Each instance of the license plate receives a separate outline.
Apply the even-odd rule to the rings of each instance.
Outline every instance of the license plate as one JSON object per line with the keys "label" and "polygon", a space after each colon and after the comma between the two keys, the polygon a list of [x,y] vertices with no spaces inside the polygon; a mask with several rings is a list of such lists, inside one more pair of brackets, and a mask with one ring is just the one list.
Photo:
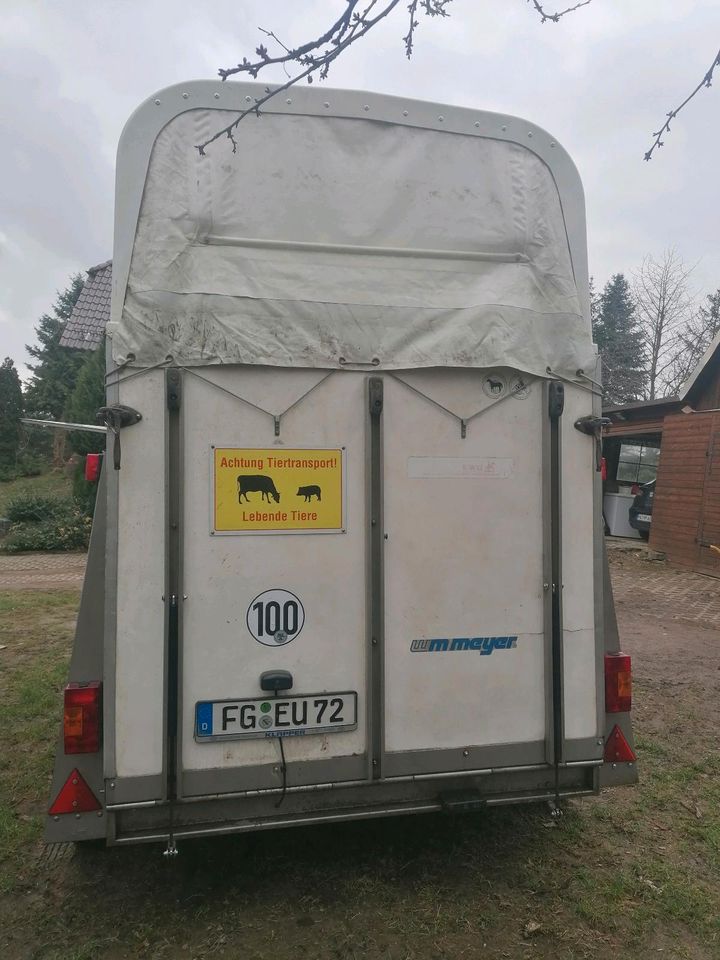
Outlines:
{"label": "license plate", "polygon": [[195,739],[199,742],[207,742],[225,739],[289,737],[351,730],[357,727],[357,692],[345,692],[297,696],[208,701],[197,702],[195,710]]}
{"label": "license plate", "polygon": [[636,519],[637,521],[646,522],[650,523],[652,518],[651,519],[651,515],[645,514],[637,514]]}

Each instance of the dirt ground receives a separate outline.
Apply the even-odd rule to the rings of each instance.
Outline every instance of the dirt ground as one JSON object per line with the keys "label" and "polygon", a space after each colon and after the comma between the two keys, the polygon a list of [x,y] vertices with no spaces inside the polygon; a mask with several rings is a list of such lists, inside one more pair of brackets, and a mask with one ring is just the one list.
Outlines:
{"label": "dirt ground", "polygon": [[[437,815],[281,831],[183,844],[179,858],[168,864],[157,846],[75,851],[71,847],[48,859],[40,839],[59,701],[77,594],[20,589],[0,595],[0,715],[0,955],[11,960],[89,960],[93,958],[217,958],[339,960],[428,960],[541,958],[710,960],[720,956],[720,763],[717,746],[720,712],[720,581],[676,570],[633,553],[612,552],[611,563],[623,649],[633,655],[635,728],[641,784],[570,804],[559,824],[541,807],[498,808],[460,818]],[[37,749],[28,749],[28,729],[35,731]]]}
{"label": "dirt ground", "polygon": [[632,654],[634,678],[643,684],[643,696],[635,699],[634,716],[642,721],[643,734],[648,735],[662,731],[672,735],[664,705],[669,699],[681,697],[685,711],[702,717],[707,733],[720,730],[720,580],[672,568],[665,563],[644,560],[642,553],[612,552],[611,557],[612,579],[618,622],[623,649]]}

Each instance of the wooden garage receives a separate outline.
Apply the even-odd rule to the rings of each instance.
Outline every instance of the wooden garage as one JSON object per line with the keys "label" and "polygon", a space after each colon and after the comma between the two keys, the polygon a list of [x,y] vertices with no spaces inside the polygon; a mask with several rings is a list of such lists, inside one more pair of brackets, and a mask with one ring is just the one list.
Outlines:
{"label": "wooden garage", "polygon": [[711,346],[678,397],[606,407],[603,413],[613,421],[605,430],[603,450],[607,465],[606,496],[629,499],[634,485],[656,478],[649,546],[665,553],[672,562],[720,578],[720,340],[718,336]]}

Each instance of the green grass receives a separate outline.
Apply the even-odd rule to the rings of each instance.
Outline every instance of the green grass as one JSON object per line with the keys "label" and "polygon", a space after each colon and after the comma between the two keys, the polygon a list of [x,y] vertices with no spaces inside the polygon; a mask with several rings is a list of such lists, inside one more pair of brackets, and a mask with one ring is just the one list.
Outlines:
{"label": "green grass", "polygon": [[30,492],[39,494],[63,497],[72,495],[72,480],[64,475],[63,470],[53,470],[36,477],[21,478],[11,481],[0,481],[0,518],[4,515],[6,503],[20,493]]}
{"label": "green grass", "polygon": [[65,679],[69,654],[69,641],[78,601],[77,591],[41,594],[31,591],[0,594],[0,643],[6,646],[0,653],[1,662],[5,667],[0,674],[0,856],[0,892],[7,893],[15,887],[27,856],[27,852],[42,834],[44,802],[52,766],[52,753],[59,722],[59,694]]}
{"label": "green grass", "polygon": [[[712,729],[684,706],[682,695],[668,701],[662,688],[638,681],[635,701],[643,705],[638,739],[641,785],[568,805],[565,817],[556,824],[542,807],[491,808],[481,814],[455,818],[440,815],[343,824],[183,843],[176,862],[165,863],[159,845],[83,851],[51,868],[38,859],[77,593],[19,591],[0,598],[0,709],[0,949],[4,956],[67,960],[138,958],[246,958],[250,960],[455,960],[459,958],[585,958],[589,960],[720,957],[720,765]],[[661,731],[649,727],[654,711],[666,722]],[[529,923],[541,925],[531,936],[526,933]]]}

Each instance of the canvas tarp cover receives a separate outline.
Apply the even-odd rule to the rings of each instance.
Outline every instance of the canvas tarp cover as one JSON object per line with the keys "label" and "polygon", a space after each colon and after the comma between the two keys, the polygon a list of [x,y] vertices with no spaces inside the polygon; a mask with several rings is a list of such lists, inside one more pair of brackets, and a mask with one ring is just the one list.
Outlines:
{"label": "canvas tarp cover", "polygon": [[389,369],[437,366],[475,367],[506,366],[543,376],[547,367],[570,376],[595,364],[589,324],[582,315],[557,188],[548,168],[531,152],[513,143],[365,120],[268,114],[240,122],[237,154],[221,139],[202,156],[193,147],[235,116],[219,110],[192,110],[179,115],[162,130],[152,149],[121,315],[109,327],[116,362],[133,353],[140,366],[160,362],[170,355],[180,364],[233,363],[327,368],[368,364]]}

